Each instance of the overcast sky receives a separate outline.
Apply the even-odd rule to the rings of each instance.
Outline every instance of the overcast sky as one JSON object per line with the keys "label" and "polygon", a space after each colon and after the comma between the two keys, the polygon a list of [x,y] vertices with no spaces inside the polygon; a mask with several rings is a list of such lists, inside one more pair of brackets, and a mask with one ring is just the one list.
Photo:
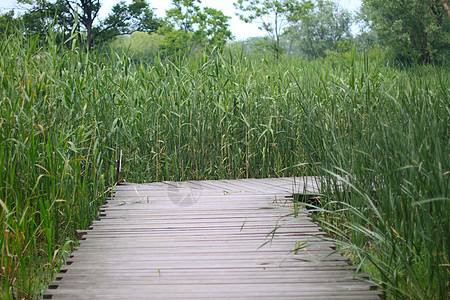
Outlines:
{"label": "overcast sky", "polygon": [[[233,6],[234,0],[202,0],[202,5],[220,10],[226,15],[233,17],[229,22],[231,30],[236,40],[240,40],[255,36],[261,36],[265,34],[258,29],[259,24],[247,24],[239,20],[235,13],[236,12]],[[149,2],[151,7],[155,9],[156,15],[159,17],[164,17],[167,9],[171,8],[171,0],[150,0]],[[11,0],[0,0],[0,10],[3,12],[13,9],[18,10],[23,9],[23,5],[17,4],[17,1]],[[113,5],[121,1],[119,0],[108,0],[110,1],[102,0],[102,7],[100,13],[100,19],[106,17],[110,11]],[[343,7],[353,11],[359,8],[361,4],[361,0],[338,0],[339,4]],[[130,0],[126,1],[127,3],[132,2]]]}

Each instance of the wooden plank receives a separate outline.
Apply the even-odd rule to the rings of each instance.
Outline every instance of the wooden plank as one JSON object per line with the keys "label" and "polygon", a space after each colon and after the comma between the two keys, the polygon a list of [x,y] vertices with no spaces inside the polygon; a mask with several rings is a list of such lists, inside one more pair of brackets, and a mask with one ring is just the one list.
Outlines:
{"label": "wooden plank", "polygon": [[114,197],[100,210],[100,221],[94,221],[90,229],[84,231],[79,248],[70,256],[44,296],[49,299],[102,299],[106,298],[123,299],[168,299],[320,299],[378,299],[381,293],[373,290],[373,284],[364,282],[369,276],[355,274],[347,258],[334,251],[334,245],[323,238],[324,234],[302,207],[297,218],[293,217],[293,203],[289,197],[296,191],[317,192],[320,186],[312,177],[304,178],[251,179],[235,180],[170,182],[142,184],[126,183],[115,188]]}
{"label": "wooden plank", "polygon": [[323,284],[314,285],[310,284],[304,285],[296,285],[289,283],[287,284],[268,285],[264,284],[233,284],[216,285],[212,284],[206,285],[169,285],[171,286],[158,285],[150,286],[152,292],[149,293],[149,285],[142,285],[130,286],[127,290],[122,287],[107,287],[91,288],[84,286],[77,285],[65,287],[60,290],[56,289],[52,293],[65,295],[71,297],[78,296],[83,289],[83,294],[92,298],[99,294],[105,298],[128,299],[147,299],[151,296],[151,299],[185,299],[187,294],[197,298],[199,297],[213,299],[217,298],[220,299],[241,298],[257,299],[261,298],[278,299],[281,297],[291,297],[297,300],[300,295],[309,296],[305,299],[315,299],[319,296],[326,296],[330,299],[339,297],[342,299],[348,299],[352,294],[360,297],[356,299],[378,299],[378,293],[365,289],[356,289],[352,286],[343,286],[335,285],[328,287]]}

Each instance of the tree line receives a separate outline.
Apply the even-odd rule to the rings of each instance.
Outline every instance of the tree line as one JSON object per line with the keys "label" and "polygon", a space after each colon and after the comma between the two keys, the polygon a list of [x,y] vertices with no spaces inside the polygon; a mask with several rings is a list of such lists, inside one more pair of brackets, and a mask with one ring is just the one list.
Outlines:
{"label": "tree line", "polygon": [[[236,0],[234,6],[241,20],[248,23],[257,22],[266,34],[265,38],[253,38],[244,46],[252,51],[264,51],[272,53],[278,58],[282,55],[299,55],[310,58],[325,57],[333,53],[347,51],[356,45],[362,50],[378,47],[387,50],[397,61],[426,63],[445,62],[450,58],[450,10],[447,0],[401,0],[395,1],[373,0],[362,0],[361,9],[354,15],[331,0]],[[17,17],[12,11],[0,15],[0,32],[4,36],[15,27],[20,27],[24,34],[32,36],[44,36],[49,29],[56,33],[59,42],[64,43],[74,32],[78,33],[79,39],[88,49],[101,47],[105,45],[113,45],[118,49],[134,49],[143,53],[156,52],[168,56],[181,55],[215,47],[222,48],[234,40],[228,24],[231,17],[216,9],[207,7],[201,8],[201,0],[172,0],[172,8],[166,11],[166,18],[157,18],[153,8],[144,0],[134,0],[128,4],[123,1],[115,5],[107,17],[100,20],[99,13],[101,5],[99,0],[22,0],[18,2],[30,4],[32,8]],[[352,27],[359,26],[359,32],[355,37],[352,33]]]}
{"label": "tree line", "polygon": [[[361,10],[353,15],[347,10],[339,6],[337,2],[329,0],[238,0],[233,4],[240,12],[239,17],[246,22],[259,22],[263,30],[267,32],[268,41],[277,57],[284,51],[290,54],[295,53],[309,57],[324,57],[334,52],[348,51],[353,45],[357,45],[362,51],[376,46],[389,51],[392,57],[399,61],[408,63],[415,62],[422,63],[441,62],[446,63],[450,57],[450,8],[446,0],[398,0],[394,1],[376,0],[362,0]],[[352,26],[358,26],[360,31],[355,38],[351,32]]]}
{"label": "tree line", "polygon": [[155,14],[154,9],[144,0],[134,0],[128,5],[124,0],[115,5],[107,17],[100,20],[99,15],[101,4],[99,0],[64,0],[48,1],[44,0],[28,1],[23,0],[18,1],[32,6],[27,12],[16,17],[13,11],[8,12],[0,16],[0,33],[7,34],[14,27],[19,27],[26,34],[30,36],[44,36],[50,29],[54,32],[61,43],[65,41],[72,35],[74,31],[78,33],[81,42],[89,49],[102,46],[113,41],[118,37],[130,35],[135,32],[143,32],[148,34],[155,33],[165,37],[160,46],[163,51],[172,54],[189,49],[192,44],[205,46],[210,45],[217,45],[221,47],[233,38],[227,22],[230,18],[217,9],[206,7],[201,9],[199,0],[173,0],[172,3],[174,7],[166,11],[167,18],[158,18]]}

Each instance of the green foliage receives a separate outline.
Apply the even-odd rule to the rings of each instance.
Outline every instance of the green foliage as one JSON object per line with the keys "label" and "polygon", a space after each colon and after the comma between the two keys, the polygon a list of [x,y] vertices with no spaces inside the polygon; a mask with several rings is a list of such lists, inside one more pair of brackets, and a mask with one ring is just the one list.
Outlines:
{"label": "green foliage", "polygon": [[380,47],[380,43],[379,39],[377,35],[374,31],[369,29],[370,30],[362,30],[355,38],[355,43],[359,50],[362,51],[368,51],[373,48],[378,47]]}
{"label": "green foliage", "polygon": [[0,36],[10,35],[10,34],[15,32],[16,21],[14,18],[14,12],[12,9],[11,11],[1,14],[0,15]]}
{"label": "green foliage", "polygon": [[[83,43],[84,41],[87,47],[91,49],[92,43],[92,35],[94,28],[94,22],[98,15],[101,6],[99,0],[83,0],[77,1],[57,0],[53,2],[43,0],[41,1],[18,1],[34,5],[26,13],[21,16],[24,30],[26,34],[33,35],[40,35],[45,39],[46,33],[49,29],[58,33],[57,42],[63,42],[70,34],[73,29],[80,31],[82,25],[85,32]],[[80,33],[79,37],[83,36]]]}
{"label": "green foliage", "polygon": [[350,13],[346,10],[341,8],[334,2],[326,0],[318,0],[314,9],[310,11],[298,22],[291,27],[289,31],[289,37],[295,41],[294,46],[298,48],[302,54],[308,57],[325,57],[329,51],[334,51],[343,52],[338,48],[349,42],[353,38],[350,32],[350,28],[352,20]]}
{"label": "green foliage", "polygon": [[194,25],[197,23],[196,20],[198,13],[201,11],[198,5],[201,1],[199,0],[172,0],[172,3],[175,7],[166,11],[166,19],[173,25],[179,29],[185,31],[186,33],[194,31]]}
{"label": "green foliage", "polygon": [[383,44],[391,49],[399,61],[404,62],[444,62],[449,60],[450,50],[450,19],[447,15],[442,5],[437,1],[424,1],[420,0],[404,1],[363,0],[362,14],[369,26],[376,32]]}
{"label": "green foliage", "polygon": [[97,111],[105,108],[99,98],[99,89],[92,77],[100,79],[99,68],[92,64],[90,56],[76,50],[76,36],[71,37],[73,50],[69,51],[56,44],[54,37],[48,36],[49,44],[44,48],[39,48],[37,39],[27,39],[19,34],[15,34],[0,42],[1,55],[0,62],[0,209],[1,233],[0,238],[1,286],[0,298],[35,299],[61,264],[60,259],[75,237],[75,229],[87,228],[95,216],[99,206],[104,200],[105,185],[113,183],[108,173],[115,148],[106,147],[105,141],[112,139],[103,131]]}
{"label": "green foliage", "polygon": [[160,45],[163,44],[164,37],[156,33],[152,33],[150,34],[145,32],[135,31],[129,36],[119,36],[111,43],[111,47],[113,52],[120,53],[126,53],[135,61],[140,61],[144,60],[148,62],[153,61],[155,56],[157,56],[160,50]]}
{"label": "green foliage", "polygon": [[232,35],[228,28],[229,26],[228,22],[230,18],[221,11],[211,8],[206,7],[202,10],[197,4],[201,2],[197,0],[173,0],[172,3],[175,7],[166,11],[166,26],[159,31],[159,33],[166,36],[166,39],[161,46],[165,55],[178,55],[181,53],[195,53],[199,49],[213,47],[223,48],[228,40],[232,39]]}
{"label": "green foliage", "polygon": [[80,0],[76,1],[62,0],[57,0],[62,3],[62,5],[68,9],[73,19],[78,18],[79,22],[83,25],[86,31],[86,44],[88,49],[92,49],[93,42],[92,38],[93,38],[92,34],[94,26],[94,22],[98,15],[100,10],[101,4],[99,0]]}
{"label": "green foliage", "polygon": [[370,61],[367,56],[359,57],[355,55],[349,65],[336,64],[334,68],[341,68],[347,75],[337,77],[329,68],[320,84],[325,90],[323,106],[318,107],[315,101],[303,106],[308,113],[308,121],[299,137],[307,142],[303,149],[309,156],[308,161],[316,164],[316,174],[324,175],[329,183],[334,182],[334,187],[322,194],[322,208],[317,208],[318,218],[334,237],[341,249],[353,258],[363,270],[372,274],[374,282],[380,284],[388,299],[445,299],[448,294],[449,215],[450,203],[448,178],[450,165],[448,158],[450,147],[448,140],[449,129],[447,125],[450,120],[448,97],[448,68],[416,67],[401,71],[383,67]]}
{"label": "green foliage", "polygon": [[155,32],[162,24],[161,20],[155,17],[152,9],[150,9],[148,3],[142,0],[134,0],[128,5],[123,1],[122,1],[114,6],[111,13],[97,30],[98,40],[102,42],[110,40],[116,36],[131,34],[136,31],[149,32],[147,33]]}
{"label": "green foliage", "polygon": [[171,57],[182,56],[192,53],[192,42],[191,35],[183,30],[180,29],[178,30],[171,26],[162,26],[157,33],[165,38],[159,44],[161,54],[166,57]]}
{"label": "green foliage", "polygon": [[[172,180],[321,175],[329,182],[340,180],[342,188],[323,192],[322,201],[325,206],[317,213],[341,246],[387,292],[387,298],[442,299],[448,296],[449,210],[449,137],[450,109],[448,101],[450,75],[447,67],[422,66],[400,69],[389,68],[368,56],[355,51],[349,57],[343,44],[342,60],[322,59],[307,61],[298,58],[274,60],[267,56],[247,56],[238,51],[163,60],[157,57],[152,63],[133,64],[127,55],[100,56],[80,51],[75,34],[64,42],[71,48],[61,47],[50,34],[46,47],[39,49],[37,40],[16,34],[0,41],[0,222],[1,297],[37,298],[60,265],[60,255],[68,251],[76,230],[88,227],[103,201],[107,187],[112,184],[114,162],[120,149],[124,154],[123,175],[126,180],[137,182]],[[156,40],[158,36],[135,33],[133,40]]]}
{"label": "green foliage", "polygon": [[[86,43],[89,49],[93,46],[102,47],[108,42],[113,40],[117,35],[130,34],[136,31],[154,32],[162,25],[162,21],[155,17],[154,13],[147,2],[143,0],[134,0],[128,4],[122,1],[114,6],[111,13],[98,26],[93,23],[97,19],[100,6],[100,2],[88,0],[74,1],[58,0],[54,2],[44,1],[33,2],[33,7],[20,17],[18,21],[22,24],[24,32],[29,35],[40,35],[45,43],[46,33],[50,29],[56,33],[56,39],[58,43],[61,43],[69,37],[74,30],[79,31],[78,39]],[[79,23],[75,23],[77,19]]]}
{"label": "green foliage", "polygon": [[228,28],[229,26],[228,22],[231,18],[231,17],[224,15],[223,12],[212,8],[205,7],[202,13],[197,14],[197,20],[199,28],[194,34],[196,38],[201,40],[209,46],[214,47],[223,48],[228,40],[232,40],[232,35]]}
{"label": "green foliage", "polygon": [[38,2],[24,14],[19,16],[17,20],[22,27],[25,34],[32,36],[39,36],[40,34],[42,40],[45,40],[46,33],[50,29],[57,31],[56,40],[60,43],[66,39],[69,36],[72,29],[75,24],[75,19],[67,5],[61,0],[53,2],[43,1]]}
{"label": "green foliage", "polygon": [[301,2],[290,0],[259,0],[255,1],[249,0],[239,0],[234,3],[235,8],[243,12],[239,16],[241,20],[247,23],[251,23],[257,20],[261,22],[260,29],[266,31],[274,45],[273,47],[276,58],[279,58],[279,53],[281,49],[280,44],[280,39],[286,28],[290,22],[295,22],[301,20],[303,17],[313,6],[311,1],[301,1]]}
{"label": "green foliage", "polygon": [[[250,38],[241,43],[242,51],[247,55],[263,56],[269,58],[267,59],[273,58],[275,51],[275,45],[269,37],[265,36],[266,37],[256,37]],[[282,42],[278,51],[280,55],[284,53],[284,48]]]}

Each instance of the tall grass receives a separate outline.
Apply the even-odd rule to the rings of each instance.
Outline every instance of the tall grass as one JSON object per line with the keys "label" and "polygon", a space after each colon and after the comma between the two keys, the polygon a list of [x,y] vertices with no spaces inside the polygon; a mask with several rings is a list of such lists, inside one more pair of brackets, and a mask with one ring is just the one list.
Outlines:
{"label": "tall grass", "polygon": [[75,230],[88,227],[104,197],[104,193],[113,183],[113,168],[120,149],[124,154],[124,179],[137,182],[171,180],[288,176],[309,174],[344,178],[351,188],[346,192],[332,191],[326,196],[321,219],[349,251],[393,297],[441,297],[448,293],[448,179],[449,69],[436,67],[421,67],[405,70],[388,68],[355,53],[349,59],[308,61],[296,59],[274,60],[262,57],[248,57],[237,51],[201,55],[193,59],[181,58],[168,61],[156,58],[152,63],[134,64],[129,57],[112,53],[104,55],[88,54],[77,47],[76,39],[71,40],[72,50],[57,46],[50,34],[46,46],[17,36],[2,39],[0,43],[0,187],[2,234],[0,238],[3,297],[38,297],[73,243]]}
{"label": "tall grass", "polygon": [[326,193],[321,216],[321,220],[362,267],[372,273],[390,298],[411,299],[445,299],[449,292],[449,214],[450,210],[449,185],[450,125],[449,78],[448,69],[429,66],[416,67],[406,70],[382,69],[363,60],[348,65],[348,76],[338,78],[333,76],[326,81],[333,97],[332,105],[327,109],[313,109],[318,102],[309,107],[309,122],[303,132],[304,139],[314,141],[306,144],[309,162],[321,162],[316,172],[346,183],[347,190],[332,189]]}
{"label": "tall grass", "polygon": [[65,51],[53,43],[50,35],[48,46],[40,49],[36,40],[27,40],[13,35],[0,41],[0,74],[0,204],[2,208],[0,216],[2,233],[0,237],[2,298],[32,298],[37,297],[73,244],[75,230],[88,227],[103,199],[103,194],[111,180],[107,172],[114,154],[108,143],[99,119],[94,115],[93,102],[95,91],[95,81],[91,78],[102,70],[91,62],[89,56],[79,51]]}

